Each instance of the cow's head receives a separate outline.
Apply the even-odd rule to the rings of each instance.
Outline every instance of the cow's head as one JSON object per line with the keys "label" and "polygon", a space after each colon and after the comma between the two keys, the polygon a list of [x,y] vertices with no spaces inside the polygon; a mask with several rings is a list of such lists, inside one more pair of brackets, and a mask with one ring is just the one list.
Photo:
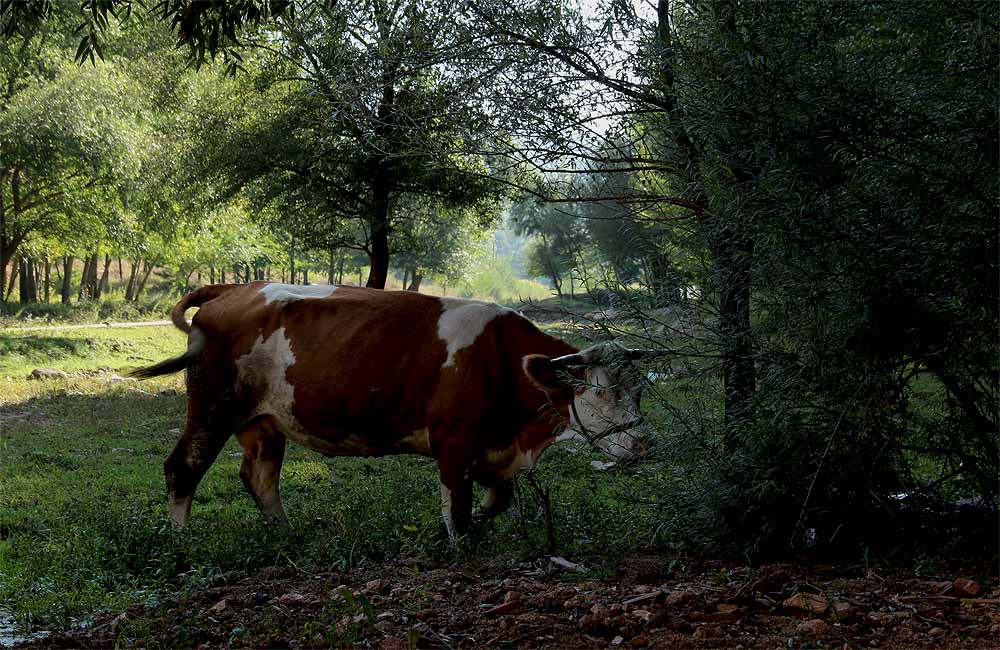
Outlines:
{"label": "cow's head", "polygon": [[564,395],[569,403],[570,432],[585,438],[616,460],[627,460],[643,452],[646,447],[644,436],[639,428],[642,422],[640,400],[644,377],[631,362],[655,354],[644,350],[630,350],[613,343],[600,343],[577,353],[555,358],[538,355],[526,355],[523,360],[524,371],[532,382],[554,397]]}

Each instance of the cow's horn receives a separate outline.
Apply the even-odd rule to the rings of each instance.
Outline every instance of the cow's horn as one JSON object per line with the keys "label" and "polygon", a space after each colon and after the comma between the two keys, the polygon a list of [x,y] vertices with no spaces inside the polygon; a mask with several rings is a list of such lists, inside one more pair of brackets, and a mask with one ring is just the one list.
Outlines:
{"label": "cow's horn", "polygon": [[571,366],[585,365],[588,363],[583,354],[579,353],[575,353],[551,359],[553,363]]}

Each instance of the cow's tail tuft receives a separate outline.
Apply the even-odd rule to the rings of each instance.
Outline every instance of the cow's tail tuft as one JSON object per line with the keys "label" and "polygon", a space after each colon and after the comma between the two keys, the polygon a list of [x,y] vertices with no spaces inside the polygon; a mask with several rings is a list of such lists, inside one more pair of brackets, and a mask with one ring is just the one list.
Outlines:
{"label": "cow's tail tuft", "polygon": [[158,376],[175,373],[188,367],[200,353],[204,347],[204,335],[200,330],[192,328],[185,318],[185,313],[187,309],[200,306],[239,285],[227,284],[220,284],[203,287],[187,294],[175,305],[171,312],[171,320],[177,328],[188,334],[188,348],[185,353],[177,357],[166,360],[151,366],[134,370],[128,376],[140,379],[146,379]]}

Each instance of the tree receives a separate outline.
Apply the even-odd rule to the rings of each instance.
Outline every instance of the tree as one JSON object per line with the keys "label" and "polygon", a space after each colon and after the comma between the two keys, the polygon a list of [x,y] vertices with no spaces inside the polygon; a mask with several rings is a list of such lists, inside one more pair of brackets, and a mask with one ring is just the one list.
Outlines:
{"label": "tree", "polygon": [[438,4],[358,2],[323,8],[318,6],[282,17],[272,31],[253,41],[257,48],[251,89],[246,83],[233,91],[255,108],[251,112],[204,124],[204,140],[209,142],[201,171],[219,181],[229,193],[247,189],[258,207],[274,201],[282,205],[282,228],[316,248],[353,247],[366,251],[372,261],[368,286],[384,287],[395,232],[405,230],[413,205],[423,201],[422,213],[480,214],[498,191],[483,160],[474,153],[471,125],[489,121],[479,106],[466,99],[468,84],[479,83],[473,72],[450,64],[466,44],[457,43],[448,10]]}
{"label": "tree", "polygon": [[530,199],[515,204],[511,211],[511,222],[516,234],[532,235],[536,238],[529,244],[526,257],[526,268],[529,273],[548,278],[557,292],[561,297],[563,277],[579,264],[585,247],[589,242],[584,224],[571,211],[572,207],[541,203]]}

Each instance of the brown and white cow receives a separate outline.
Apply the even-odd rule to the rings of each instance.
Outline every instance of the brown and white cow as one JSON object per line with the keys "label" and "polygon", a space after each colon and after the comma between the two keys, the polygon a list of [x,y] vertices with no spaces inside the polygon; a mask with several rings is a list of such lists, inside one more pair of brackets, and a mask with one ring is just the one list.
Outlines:
{"label": "brown and white cow", "polygon": [[[480,516],[492,517],[510,506],[513,475],[535,465],[542,451],[557,440],[584,434],[616,459],[637,452],[641,377],[625,360],[631,352],[607,343],[581,351],[543,332],[517,312],[493,303],[342,286],[298,286],[257,282],[245,285],[212,285],[187,294],[173,309],[172,321],[188,334],[188,350],[181,356],[132,373],[142,379],[187,369],[188,412],[186,429],[164,466],[172,516],[178,526],[188,521],[195,488],[230,436],[236,435],[245,452],[240,473],[244,485],[267,518],[286,523],[277,483],[288,438],[328,456],[377,456],[410,452],[434,457],[439,467],[444,518],[450,537],[463,533],[471,522],[473,480],[488,488]],[[200,307],[189,327],[183,313],[190,307]]]}

